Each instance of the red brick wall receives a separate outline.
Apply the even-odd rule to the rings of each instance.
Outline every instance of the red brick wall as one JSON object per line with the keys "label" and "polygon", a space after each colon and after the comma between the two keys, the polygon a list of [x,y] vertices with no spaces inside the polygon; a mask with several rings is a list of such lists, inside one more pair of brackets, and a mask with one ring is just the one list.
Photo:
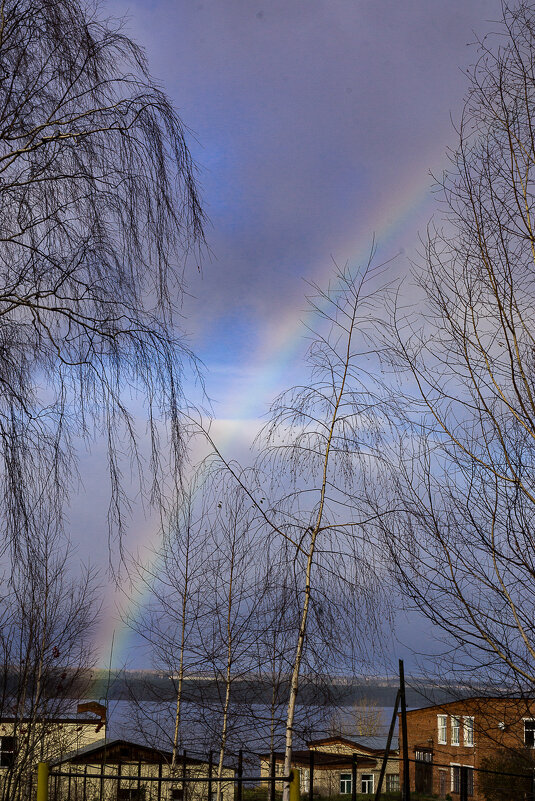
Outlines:
{"label": "red brick wall", "polygon": [[[407,712],[407,734],[409,759],[414,760],[416,750],[433,750],[433,793],[439,793],[439,769],[447,771],[447,785],[446,792],[451,793],[451,774],[450,763],[456,763],[476,768],[480,767],[483,760],[502,748],[524,749],[524,718],[535,717],[535,701],[527,701],[520,699],[495,699],[474,698]],[[474,720],[474,747],[464,745],[463,716],[472,716]],[[447,714],[447,745],[438,744],[438,714]],[[461,717],[460,745],[451,745],[451,716]],[[482,801],[482,796],[478,789],[478,776],[474,773],[474,801]],[[411,779],[411,788],[415,788],[415,763],[410,761],[409,772]],[[400,761],[403,754],[402,728],[400,720]],[[403,782],[403,766],[401,762],[400,767],[400,782]],[[505,728],[501,728],[498,724],[503,724]]]}

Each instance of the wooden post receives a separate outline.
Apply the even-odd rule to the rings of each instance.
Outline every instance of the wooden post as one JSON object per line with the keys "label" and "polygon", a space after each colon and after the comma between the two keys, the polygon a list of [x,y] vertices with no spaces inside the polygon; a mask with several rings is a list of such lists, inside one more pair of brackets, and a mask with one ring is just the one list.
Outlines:
{"label": "wooden post", "polygon": [[410,801],[410,785],[409,762],[407,731],[406,704],[404,670],[403,660],[399,659],[399,667],[400,687],[399,689],[400,695],[402,731],[403,747],[403,780],[402,797],[403,801]]}
{"label": "wooden post", "polygon": [[313,801],[314,785],[314,751],[315,750],[311,749],[309,759],[309,801]]}
{"label": "wooden post", "polygon": [[45,762],[40,762],[38,765],[37,790],[37,801],[48,801],[48,791],[49,769],[49,764]]}
{"label": "wooden post", "polygon": [[300,769],[293,768],[290,773],[289,796],[289,801],[300,801]]}

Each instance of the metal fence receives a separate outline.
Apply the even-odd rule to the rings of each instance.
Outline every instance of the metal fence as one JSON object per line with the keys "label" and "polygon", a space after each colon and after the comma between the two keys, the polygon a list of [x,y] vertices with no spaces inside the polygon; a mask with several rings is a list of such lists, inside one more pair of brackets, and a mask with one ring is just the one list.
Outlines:
{"label": "metal fence", "polygon": [[[67,764],[51,767],[47,762],[38,765],[37,801],[243,801],[243,791],[246,786],[257,786],[261,783],[270,788],[289,782],[292,801],[299,801],[299,771],[292,771],[289,776],[244,775],[243,754],[240,750],[237,766],[233,768],[225,767],[223,776],[217,776],[211,753],[206,762],[207,769],[205,773],[195,775],[185,758],[175,771],[170,771],[169,763],[161,762],[150,765],[141,762],[93,765]],[[273,788],[268,796],[275,797]]]}

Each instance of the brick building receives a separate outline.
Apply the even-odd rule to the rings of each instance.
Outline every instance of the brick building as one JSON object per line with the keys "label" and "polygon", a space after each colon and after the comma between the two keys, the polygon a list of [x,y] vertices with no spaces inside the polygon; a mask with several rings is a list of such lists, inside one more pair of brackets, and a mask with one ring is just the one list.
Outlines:
{"label": "brick building", "polygon": [[[473,697],[462,700],[407,711],[407,732],[410,780],[411,789],[420,792],[437,794],[440,799],[450,794],[454,800],[459,798],[461,786],[461,772],[465,773],[469,799],[473,801],[485,801],[481,789],[482,773],[478,773],[486,758],[497,759],[500,754],[506,753],[517,756],[517,764],[525,762],[527,774],[535,751],[535,701],[518,698],[495,698]],[[403,782],[403,766],[401,759],[403,752],[402,728],[400,723],[400,782]]]}

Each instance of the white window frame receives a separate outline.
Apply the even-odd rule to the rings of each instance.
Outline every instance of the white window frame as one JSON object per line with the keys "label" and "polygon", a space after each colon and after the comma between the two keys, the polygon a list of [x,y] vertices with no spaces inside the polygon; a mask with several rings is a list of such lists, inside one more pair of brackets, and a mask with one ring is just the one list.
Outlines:
{"label": "white window frame", "polygon": [[[345,771],[340,773],[339,782],[340,780],[340,795],[347,795],[352,794],[352,772]],[[342,786],[350,788],[343,790]]]}
{"label": "white window frame", "polygon": [[534,723],[535,725],[535,718],[522,718],[524,726],[524,745],[528,747],[535,748],[535,727],[534,725],[533,740],[533,744],[529,746],[527,745],[526,740],[526,728],[525,726],[526,722]]}
{"label": "white window frame", "polygon": [[463,716],[463,734],[464,746],[469,747],[474,747],[474,716]]}
{"label": "white window frame", "polygon": [[437,744],[447,744],[447,721],[448,717],[447,714],[437,714]]}
{"label": "white window frame", "polygon": [[304,793],[309,793],[310,785],[310,768],[302,768],[300,775],[300,791]]}
{"label": "white window frame", "polygon": [[[459,746],[460,744],[461,717],[456,715],[451,715],[451,746]],[[456,737],[453,735],[456,734]]]}
{"label": "white window frame", "polygon": [[375,785],[374,778],[375,778],[373,773],[362,773],[360,778],[361,782],[361,793],[365,793],[369,791],[363,791],[362,785],[364,781],[369,782],[369,776],[371,779],[371,788],[370,793],[374,793],[375,791]]}

